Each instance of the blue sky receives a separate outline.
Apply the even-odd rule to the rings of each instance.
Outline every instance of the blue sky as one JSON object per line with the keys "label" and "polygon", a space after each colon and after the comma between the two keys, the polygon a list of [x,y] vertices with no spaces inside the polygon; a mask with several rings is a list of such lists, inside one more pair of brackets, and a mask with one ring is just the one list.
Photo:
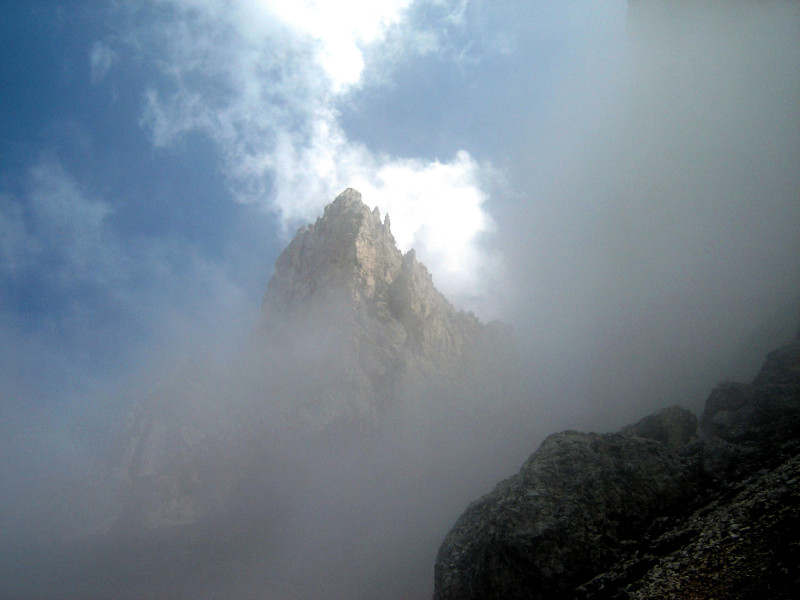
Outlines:
{"label": "blue sky", "polygon": [[[503,136],[496,122],[498,105],[522,94],[542,110],[550,100],[554,72],[570,62],[570,41],[589,32],[602,37],[622,25],[623,10],[618,6],[596,32],[587,17],[564,23],[571,11],[548,6],[538,9],[491,9],[487,5],[387,3],[378,14],[352,18],[357,29],[340,33],[323,19],[283,14],[279,8],[240,1],[219,20],[215,3],[41,3],[11,3],[1,15],[3,108],[0,114],[0,188],[3,354],[9,388],[3,396],[62,403],[63,392],[83,393],[87,378],[113,381],[157,346],[209,327],[208,320],[227,323],[254,318],[276,255],[297,226],[314,218],[340,189],[383,169],[387,178],[417,177],[419,196],[407,210],[412,228],[432,227],[420,215],[440,205],[454,217],[461,197],[471,220],[461,231],[405,234],[404,246],[433,246],[419,249],[440,278],[435,240],[470,257],[470,265],[451,268],[452,290],[467,296],[482,258],[474,237],[491,228],[485,206],[492,169],[502,169]],[[392,211],[396,229],[402,232],[405,219],[383,181],[377,180],[366,200]],[[522,65],[528,70],[510,89],[501,82]],[[310,166],[333,160],[328,171],[310,175]],[[460,198],[449,201],[424,196],[453,192]],[[346,70],[349,60],[363,61],[353,73]],[[309,32],[292,19],[310,20]]]}
{"label": "blue sky", "polygon": [[[389,212],[401,248],[415,247],[441,289],[459,306],[511,322],[552,378],[545,390],[573,394],[587,404],[614,399],[630,409],[648,386],[658,388],[650,403],[693,398],[722,376],[748,336],[798,297],[798,87],[795,6],[727,22],[707,18],[641,17],[631,27],[625,2],[523,3],[393,1],[345,4],[234,1],[171,0],[162,2],[14,2],[2,11],[0,146],[0,397],[8,414],[83,422],[102,407],[123,410],[132,402],[128,383],[170,365],[188,348],[223,354],[242,340],[255,319],[275,258],[299,225],[314,219],[344,186],[359,188],[366,202]],[[681,383],[665,383],[680,369],[690,371]],[[624,385],[620,373],[642,373]]]}

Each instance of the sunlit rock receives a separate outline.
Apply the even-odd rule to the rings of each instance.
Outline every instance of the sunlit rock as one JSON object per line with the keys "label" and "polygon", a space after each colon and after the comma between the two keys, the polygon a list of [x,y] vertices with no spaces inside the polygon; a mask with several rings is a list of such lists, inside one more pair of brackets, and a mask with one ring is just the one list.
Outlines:
{"label": "sunlit rock", "polygon": [[333,201],[315,223],[302,228],[278,259],[262,305],[254,354],[277,362],[286,377],[279,387],[288,394],[279,400],[288,412],[316,430],[346,424],[375,425],[386,411],[403,408],[399,399],[412,393],[413,388],[426,380],[474,381],[476,373],[487,369],[487,345],[496,349],[495,358],[508,354],[510,338],[481,323],[474,315],[459,311],[436,289],[431,275],[410,249],[404,256],[396,246],[388,216],[382,221],[378,209],[371,210],[362,202],[360,193],[348,188]]}

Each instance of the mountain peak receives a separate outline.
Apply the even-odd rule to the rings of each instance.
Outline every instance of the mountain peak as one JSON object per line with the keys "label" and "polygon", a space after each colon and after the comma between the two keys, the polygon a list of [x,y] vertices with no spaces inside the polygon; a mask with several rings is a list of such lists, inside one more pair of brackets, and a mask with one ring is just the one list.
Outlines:
{"label": "mountain peak", "polygon": [[[381,224],[380,211],[377,206],[370,211],[369,207],[363,202],[361,193],[353,188],[348,188],[338,195],[334,201],[326,206],[324,210],[322,220],[332,221],[333,220],[350,219],[360,222],[366,219],[370,219],[376,225]],[[390,220],[387,212],[382,224],[385,228],[390,228]]]}
{"label": "mountain peak", "polygon": [[315,373],[321,389],[303,390],[304,398],[324,398],[331,405],[312,408],[305,412],[315,414],[322,427],[344,414],[347,420],[374,421],[381,407],[389,402],[400,379],[424,377],[460,362],[476,345],[485,327],[472,315],[457,311],[435,287],[431,276],[412,249],[404,254],[398,249],[390,229],[388,215],[382,223],[378,208],[370,210],[356,190],[348,188],[324,209],[323,216],[301,229],[277,260],[262,306],[260,331],[266,343],[282,345],[288,349],[300,343],[296,353],[301,361],[309,360],[305,373]]}
{"label": "mountain peak", "polygon": [[[380,224],[380,212],[377,206],[372,210],[363,202],[361,193],[352,188],[347,188],[335,198],[336,199],[324,208],[323,215],[320,220],[325,221],[336,221],[347,220],[360,223],[367,219]],[[388,213],[383,224],[388,226]]]}
{"label": "mountain peak", "polygon": [[352,188],[347,188],[336,197],[334,201],[326,206],[324,210],[324,218],[330,218],[336,215],[346,212],[370,212],[363,200],[360,192]]}
{"label": "mountain peak", "polygon": [[303,227],[279,257],[262,306],[262,314],[269,319],[269,314],[276,313],[282,317],[301,312],[311,304],[329,305],[333,302],[349,304],[356,308],[362,305],[388,301],[388,287],[401,268],[402,258],[388,224],[388,217],[382,224],[378,209],[370,210],[362,201],[361,194],[349,187],[324,209],[323,215],[314,223]]}

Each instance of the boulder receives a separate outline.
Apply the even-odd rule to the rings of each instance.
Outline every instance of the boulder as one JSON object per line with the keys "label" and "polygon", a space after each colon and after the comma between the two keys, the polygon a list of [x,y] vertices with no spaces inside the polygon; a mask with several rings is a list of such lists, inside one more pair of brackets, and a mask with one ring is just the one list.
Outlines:
{"label": "boulder", "polygon": [[492,492],[468,507],[445,539],[438,553],[435,571],[435,600],[477,600],[548,599],[566,597],[580,584],[612,565],[627,545],[634,543],[655,519],[678,513],[698,493],[698,477],[692,466],[660,442],[619,434],[602,434],[567,431],[548,437],[515,476],[499,484]]}
{"label": "boulder", "polygon": [[621,432],[631,435],[655,440],[663,443],[668,447],[674,450],[678,450],[696,438],[698,425],[696,416],[691,411],[679,406],[672,406],[652,415],[647,416],[636,423],[622,428]]}

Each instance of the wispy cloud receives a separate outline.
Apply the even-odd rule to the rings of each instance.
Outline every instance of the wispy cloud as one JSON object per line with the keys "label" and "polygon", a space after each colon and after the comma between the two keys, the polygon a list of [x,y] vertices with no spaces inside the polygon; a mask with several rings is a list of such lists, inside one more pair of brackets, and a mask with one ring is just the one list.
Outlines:
{"label": "wispy cloud", "polygon": [[[0,194],[0,273],[4,293],[0,307],[0,328],[5,339],[43,336],[63,367],[60,375],[44,352],[33,345],[11,344],[21,364],[48,363],[37,379],[58,378],[71,371],[70,380],[79,381],[79,370],[100,374],[108,360],[125,362],[149,344],[182,344],[204,334],[205,326],[220,329],[213,336],[233,340],[246,326],[237,319],[252,320],[251,299],[245,285],[223,260],[208,257],[199,248],[181,237],[156,237],[133,235],[115,220],[115,204],[82,183],[56,159],[44,159],[31,166],[16,192]],[[41,392],[66,401],[70,395],[64,389]],[[14,373],[7,382],[23,378]]]}
{"label": "wispy cloud", "polygon": [[[411,3],[406,0],[371,3],[256,3],[243,0],[230,3],[184,1],[170,2],[171,11],[162,11],[155,27],[150,22],[147,31],[160,31],[146,43],[164,79],[151,85],[146,94],[142,122],[156,146],[165,147],[178,143],[187,132],[202,131],[217,143],[230,187],[239,201],[260,203],[280,214],[287,236],[302,222],[313,220],[336,194],[349,185],[361,189],[366,202],[392,213],[394,230],[403,249],[415,246],[445,292],[462,302],[481,294],[476,282],[484,279],[486,267],[497,258],[486,255],[480,241],[493,227],[485,206],[494,169],[474,159],[466,150],[456,150],[444,160],[391,156],[349,139],[341,123],[338,108],[368,77],[380,80],[384,73],[365,68],[373,55],[385,71],[405,53],[435,51],[435,35],[429,28],[416,30],[408,21]],[[456,3],[442,14],[460,15],[461,3]],[[415,48],[421,36],[428,41]]]}
{"label": "wispy cloud", "polygon": [[5,276],[13,275],[26,267],[32,257],[37,251],[37,242],[29,235],[22,206],[15,197],[9,194],[1,194],[0,199],[0,272]]}
{"label": "wispy cloud", "polygon": [[112,212],[110,205],[89,195],[63,168],[59,162],[42,161],[31,167],[25,186],[25,198],[17,198],[7,193],[0,216],[0,229],[2,236],[0,268],[7,274],[12,275],[44,263],[49,265],[47,276],[62,283],[70,283],[101,280],[113,272],[112,264],[116,261],[115,249],[108,243],[107,221]]}
{"label": "wispy cloud", "polygon": [[101,82],[118,59],[117,53],[107,44],[100,41],[94,41],[89,55],[91,83],[96,84]]}

